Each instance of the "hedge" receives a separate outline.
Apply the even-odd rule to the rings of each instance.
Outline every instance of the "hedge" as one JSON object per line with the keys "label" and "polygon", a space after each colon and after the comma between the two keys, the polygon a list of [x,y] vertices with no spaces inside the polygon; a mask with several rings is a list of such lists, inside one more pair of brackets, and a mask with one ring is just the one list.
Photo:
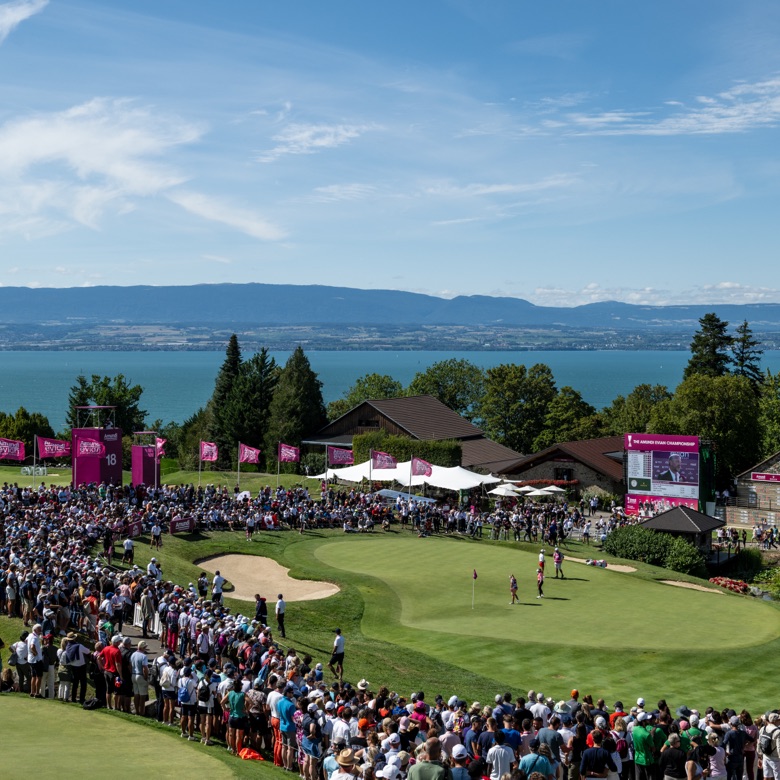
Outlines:
{"label": "hedge", "polygon": [[438,466],[447,467],[457,466],[461,465],[462,449],[460,442],[453,440],[415,440],[408,437],[389,434],[381,430],[353,436],[353,451],[355,463],[361,463],[369,459],[371,450],[383,451],[393,456],[399,461],[406,461],[414,457],[420,458]]}
{"label": "hedge", "polygon": [[682,538],[633,525],[616,529],[609,534],[604,544],[604,551],[614,556],[643,562],[693,576],[706,576],[706,567],[705,558],[699,550]]}

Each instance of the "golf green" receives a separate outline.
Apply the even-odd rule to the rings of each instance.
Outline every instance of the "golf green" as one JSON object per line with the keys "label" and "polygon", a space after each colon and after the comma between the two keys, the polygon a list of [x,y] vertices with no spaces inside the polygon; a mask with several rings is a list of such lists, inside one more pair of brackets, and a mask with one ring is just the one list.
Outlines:
{"label": "golf green", "polygon": [[115,779],[160,776],[184,776],[222,778],[241,776],[242,765],[247,763],[231,757],[227,764],[207,751],[225,750],[216,746],[210,748],[178,739],[178,734],[168,730],[150,728],[124,718],[113,716],[106,711],[88,712],[64,703],[32,700],[25,696],[4,693],[1,706],[3,713],[2,721],[3,747],[0,775],[9,779],[30,777],[30,773],[41,779],[85,776],[104,771]]}
{"label": "golf green", "polygon": [[[322,561],[337,568],[378,577],[393,590],[401,602],[400,624],[412,629],[482,637],[498,633],[506,640],[525,643],[600,647],[605,643],[612,644],[618,632],[624,636],[637,636],[646,631],[649,622],[656,628],[653,644],[656,649],[675,649],[683,643],[703,643],[714,633],[726,632],[736,622],[753,624],[753,631],[733,636],[730,643],[733,648],[764,643],[778,636],[778,626],[760,619],[767,607],[759,601],[724,598],[720,593],[678,589],[625,574],[564,561],[565,579],[554,580],[551,556],[547,559],[543,599],[537,599],[536,573],[537,555],[505,547],[459,544],[441,538],[405,539],[376,538],[374,543],[356,545],[348,541],[331,543],[318,548],[316,555]],[[623,610],[619,623],[603,618],[599,605],[616,600],[643,608]],[[695,614],[708,611],[708,621],[692,625],[673,618],[680,613]],[[518,579],[520,604],[510,605],[509,576],[513,572]],[[379,559],[392,560],[392,565],[376,565]],[[565,626],[565,632],[552,631],[553,626]],[[669,600],[675,603],[674,613],[669,612]],[[476,568],[478,579],[471,578]]]}

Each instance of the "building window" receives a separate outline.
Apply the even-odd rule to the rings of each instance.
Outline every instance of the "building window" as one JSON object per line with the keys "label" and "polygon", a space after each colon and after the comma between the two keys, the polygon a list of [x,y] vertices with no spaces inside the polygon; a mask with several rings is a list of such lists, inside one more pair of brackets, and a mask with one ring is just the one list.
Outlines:
{"label": "building window", "polygon": [[569,468],[565,468],[555,467],[554,470],[554,480],[567,481],[571,481],[574,479],[573,474],[573,469]]}
{"label": "building window", "polygon": [[374,419],[358,419],[358,427],[365,428],[379,428],[379,421]]}

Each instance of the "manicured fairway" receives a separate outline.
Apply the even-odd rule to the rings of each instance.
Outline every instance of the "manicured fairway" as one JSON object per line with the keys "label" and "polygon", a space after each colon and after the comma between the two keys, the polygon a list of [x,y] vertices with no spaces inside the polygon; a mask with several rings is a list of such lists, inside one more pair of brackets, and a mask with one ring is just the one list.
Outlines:
{"label": "manicured fairway", "polygon": [[[543,601],[537,599],[536,577],[537,555],[505,546],[458,543],[446,538],[378,538],[358,546],[349,539],[320,546],[315,553],[321,561],[340,569],[379,577],[394,592],[401,604],[400,623],[407,628],[479,637],[500,635],[504,639],[525,644],[551,644],[598,648],[615,645],[622,637],[642,636],[651,624],[655,629],[652,646],[661,650],[674,650],[686,643],[702,645],[713,635],[726,635],[737,622],[744,628],[729,639],[731,648],[762,644],[780,635],[780,626],[760,619],[767,614],[765,604],[756,600],[730,599],[721,595],[691,590],[677,590],[630,575],[568,562],[562,567],[569,578],[554,580],[551,554],[547,559]],[[609,620],[602,606],[617,602],[631,607],[620,611],[620,621]],[[509,573],[518,577],[520,605],[510,606]],[[705,613],[708,620],[690,623],[675,617],[681,614],[693,615]],[[669,598],[675,603],[674,613],[669,612]],[[392,565],[381,566],[381,559],[394,561]],[[472,612],[472,585],[475,593],[475,604]],[[473,582],[472,573],[476,567],[478,579]]]}
{"label": "manicured fairway", "polygon": [[246,762],[229,756],[227,761],[213,754],[224,749],[216,746],[210,748],[179,739],[174,730],[146,727],[137,722],[114,716],[105,711],[89,712],[59,702],[35,701],[21,695],[3,694],[0,700],[0,720],[2,724],[2,760],[0,764],[0,776],[12,780],[33,776],[40,778],[91,777],[105,773],[112,778],[167,777],[207,777],[211,780],[237,777],[258,776],[259,767],[246,767],[257,762]]}

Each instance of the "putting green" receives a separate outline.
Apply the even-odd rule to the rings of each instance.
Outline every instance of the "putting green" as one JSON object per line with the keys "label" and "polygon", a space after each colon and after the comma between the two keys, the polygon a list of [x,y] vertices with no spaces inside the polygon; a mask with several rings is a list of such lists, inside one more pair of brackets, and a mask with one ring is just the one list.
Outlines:
{"label": "putting green", "polygon": [[[399,597],[401,609],[398,621],[405,627],[417,630],[481,637],[499,637],[504,640],[527,644],[549,644],[599,648],[616,644],[621,637],[641,637],[653,626],[652,646],[656,651],[703,645],[713,636],[730,636],[730,648],[760,645],[779,636],[775,612],[768,614],[766,605],[756,600],[725,598],[718,594],[679,589],[626,574],[564,561],[565,580],[552,579],[552,559],[548,556],[543,600],[536,599],[536,555],[508,547],[463,543],[444,538],[378,538],[356,545],[351,540],[326,544],[316,550],[316,556],[330,566],[379,578]],[[509,574],[517,576],[521,605],[510,605]],[[622,605],[619,621],[612,619],[613,608],[606,605]],[[679,618],[683,615],[706,615],[706,620],[694,621]],[[751,630],[732,631],[736,623]],[[474,568],[479,573],[476,582],[471,578]],[[472,611],[472,586],[474,590],[474,607]]]}
{"label": "putting green", "polygon": [[240,775],[241,764],[252,763],[233,759],[235,770],[207,752],[225,749],[193,744],[177,738],[175,734],[110,715],[105,711],[89,712],[58,702],[39,701],[15,694],[3,694],[1,707],[3,712],[2,724],[3,746],[1,775],[7,778],[57,778],[93,774],[100,768],[116,779],[174,775],[215,778],[232,778]]}

